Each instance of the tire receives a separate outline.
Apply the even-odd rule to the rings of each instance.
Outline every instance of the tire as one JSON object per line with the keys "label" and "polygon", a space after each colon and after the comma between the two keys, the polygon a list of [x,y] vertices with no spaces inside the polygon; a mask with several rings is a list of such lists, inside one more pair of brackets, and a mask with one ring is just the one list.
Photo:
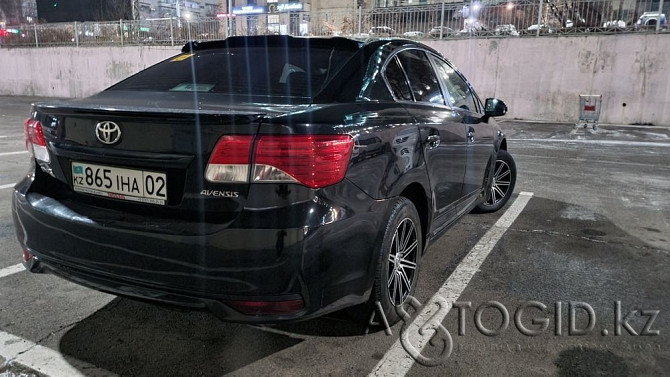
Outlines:
{"label": "tire", "polygon": [[495,165],[494,174],[491,185],[487,191],[487,199],[476,207],[476,212],[485,213],[496,212],[506,204],[511,196],[515,186],[517,172],[514,160],[510,154],[506,151],[501,149],[498,153]]}
{"label": "tire", "polygon": [[423,249],[421,224],[417,210],[411,201],[402,197],[394,199],[380,247],[378,251],[379,258],[377,262],[374,287],[368,304],[374,307],[376,301],[380,302],[385,316],[390,326],[401,320],[395,309],[403,305],[414,293],[418,279],[420,260]]}

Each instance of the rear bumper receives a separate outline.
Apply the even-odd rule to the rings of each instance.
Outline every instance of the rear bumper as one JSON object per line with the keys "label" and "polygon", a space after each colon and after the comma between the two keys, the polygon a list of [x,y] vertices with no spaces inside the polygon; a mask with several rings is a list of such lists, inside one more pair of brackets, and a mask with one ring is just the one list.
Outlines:
{"label": "rear bumper", "polygon": [[[375,249],[387,208],[387,201],[373,201],[347,180],[331,188],[320,190],[313,201],[301,204],[301,211],[290,211],[295,216],[304,216],[304,226],[295,226],[301,219],[291,218],[291,228],[248,227],[255,217],[260,221],[269,214],[256,210],[239,217],[244,221],[227,224],[184,223],[181,235],[179,221],[172,221],[168,227],[162,225],[166,220],[134,216],[130,223],[121,212],[57,200],[29,190],[33,179],[29,177],[17,185],[13,194],[13,217],[19,241],[23,249],[35,257],[27,263],[33,271],[44,269],[83,285],[112,294],[199,309],[207,309],[226,321],[269,323],[307,319],[366,301],[372,289],[376,259]],[[303,308],[284,313],[262,314],[244,314],[230,304],[240,301],[276,302],[302,300]],[[313,213],[325,216],[319,225],[314,227]]]}

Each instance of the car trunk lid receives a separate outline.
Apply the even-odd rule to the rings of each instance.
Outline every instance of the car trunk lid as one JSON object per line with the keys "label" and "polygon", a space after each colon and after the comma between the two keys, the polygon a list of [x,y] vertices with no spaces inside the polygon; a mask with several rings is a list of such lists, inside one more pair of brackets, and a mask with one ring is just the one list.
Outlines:
{"label": "car trunk lid", "polygon": [[34,117],[39,121],[51,155],[50,162],[39,164],[67,189],[70,199],[106,208],[117,208],[130,213],[146,213],[147,209],[163,217],[191,217],[195,219],[212,218],[219,222],[232,221],[244,207],[249,186],[248,182],[212,183],[203,178],[209,157],[218,141],[225,135],[255,135],[262,120],[301,109],[307,105],[287,105],[275,106],[227,104],[225,98],[189,93],[138,93],[104,93],[82,100],[37,104],[34,108]]}

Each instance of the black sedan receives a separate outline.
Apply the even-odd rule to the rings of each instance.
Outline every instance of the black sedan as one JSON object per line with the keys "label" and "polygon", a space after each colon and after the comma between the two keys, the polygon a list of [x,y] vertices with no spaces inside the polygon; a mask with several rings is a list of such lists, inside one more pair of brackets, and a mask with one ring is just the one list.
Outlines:
{"label": "black sedan", "polygon": [[457,220],[472,210],[495,211],[511,196],[517,173],[503,134],[492,117],[506,113],[504,102],[491,98],[482,103],[468,82],[446,59],[428,46],[405,40],[357,41],[341,38],[233,37],[220,41],[186,44],[180,54],[140,72],[90,98],[35,104],[25,126],[26,144],[33,161],[31,170],[13,191],[13,217],[26,268],[34,272],[47,271],[92,288],[122,296],[207,310],[228,321],[267,323],[305,319],[350,306],[379,302],[391,323],[398,319],[394,309],[406,302],[416,286],[422,253]]}

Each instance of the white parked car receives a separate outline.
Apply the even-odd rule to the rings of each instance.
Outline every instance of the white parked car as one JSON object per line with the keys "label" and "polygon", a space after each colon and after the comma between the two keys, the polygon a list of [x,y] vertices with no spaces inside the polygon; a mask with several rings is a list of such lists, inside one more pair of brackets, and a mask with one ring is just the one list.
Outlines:
{"label": "white parked car", "polygon": [[534,32],[538,30],[539,28],[541,33],[553,33],[553,29],[544,24],[539,24],[541,25],[535,24],[533,24],[527,28],[527,31],[531,31]]}
{"label": "white parked car", "polygon": [[502,35],[519,36],[519,33],[514,25],[510,24],[506,24],[504,25],[500,25],[496,26],[495,31],[494,29],[496,35]]}
{"label": "white parked car", "polygon": [[625,21],[621,20],[612,20],[604,23],[603,26],[604,28],[615,29],[625,29],[627,25]]}
{"label": "white parked car", "polygon": [[369,30],[368,34],[375,37],[391,37],[396,35],[396,31],[393,29],[387,26],[376,26],[378,27],[373,27]]}
{"label": "white parked car", "polygon": [[422,38],[424,37],[424,33],[420,31],[409,31],[403,33],[402,36],[408,38]]}
{"label": "white parked car", "polygon": [[576,27],[582,27],[586,25],[586,20],[583,18],[579,18],[574,21],[571,19],[569,19],[565,20],[564,26],[566,29]]}
{"label": "white parked car", "polygon": [[667,28],[667,19],[665,14],[660,14],[660,22],[659,19],[659,12],[644,12],[640,17],[636,23],[636,28],[651,27],[655,28],[659,21],[662,28]]}
{"label": "white parked car", "polygon": [[454,33],[454,30],[448,27],[435,26],[429,31],[429,35],[434,38],[440,38],[440,34],[443,37],[450,35]]}

